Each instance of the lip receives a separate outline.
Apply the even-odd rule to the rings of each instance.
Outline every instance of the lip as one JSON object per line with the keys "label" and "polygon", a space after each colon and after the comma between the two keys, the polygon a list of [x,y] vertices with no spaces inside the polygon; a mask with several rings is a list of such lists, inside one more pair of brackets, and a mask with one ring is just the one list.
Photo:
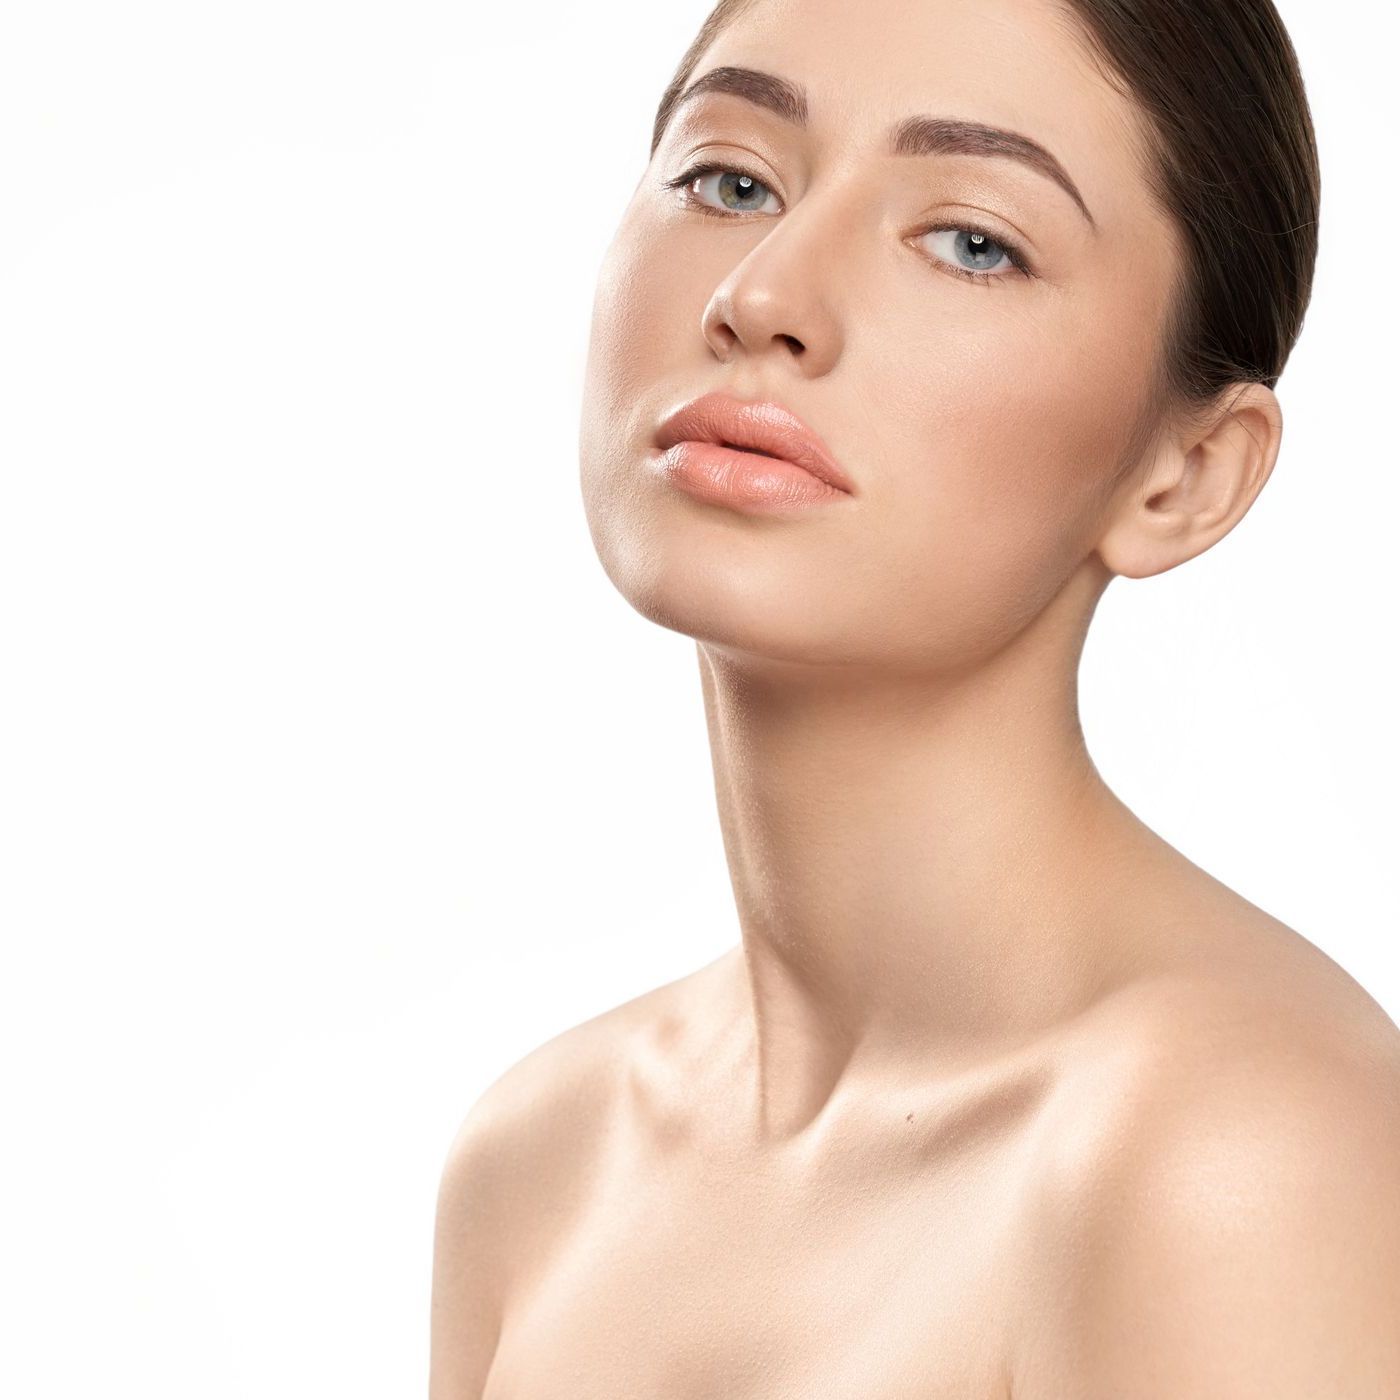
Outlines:
{"label": "lip", "polygon": [[662,450],[686,441],[707,442],[776,458],[794,465],[838,491],[854,496],[855,485],[818,435],[789,410],[772,401],[744,401],[722,392],[709,392],[680,406],[664,417],[654,441]]}

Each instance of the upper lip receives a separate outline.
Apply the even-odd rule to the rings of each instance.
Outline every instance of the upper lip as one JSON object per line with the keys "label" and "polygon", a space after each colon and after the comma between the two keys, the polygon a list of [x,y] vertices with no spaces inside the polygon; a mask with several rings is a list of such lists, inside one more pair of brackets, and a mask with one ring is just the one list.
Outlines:
{"label": "upper lip", "polygon": [[661,423],[655,443],[664,449],[684,440],[710,441],[784,458],[837,489],[854,495],[854,485],[819,436],[787,409],[772,401],[745,401],[721,392],[709,392],[668,413]]}

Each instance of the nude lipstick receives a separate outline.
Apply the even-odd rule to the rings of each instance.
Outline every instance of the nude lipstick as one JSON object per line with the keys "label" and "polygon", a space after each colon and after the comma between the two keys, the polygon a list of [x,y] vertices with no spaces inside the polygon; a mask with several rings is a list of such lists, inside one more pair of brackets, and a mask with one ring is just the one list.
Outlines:
{"label": "nude lipstick", "polygon": [[744,401],[716,391],[689,401],[665,416],[657,432],[650,463],[668,482],[697,499],[754,514],[784,514],[816,505],[851,499],[855,486],[818,435],[787,409],[771,401]]}

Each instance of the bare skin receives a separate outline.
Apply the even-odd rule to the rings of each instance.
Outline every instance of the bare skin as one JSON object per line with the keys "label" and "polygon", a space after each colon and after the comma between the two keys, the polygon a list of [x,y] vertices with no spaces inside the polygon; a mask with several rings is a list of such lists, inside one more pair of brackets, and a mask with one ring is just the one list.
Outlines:
{"label": "bare skin", "polygon": [[[1136,819],[1089,761],[1076,706],[1077,665],[1096,602],[1113,576],[1148,577],[1195,557],[1239,523],[1270,474],[1282,434],[1280,404],[1265,385],[1238,386],[1206,424],[1167,425],[1130,472],[1112,473],[1133,433],[1178,252],[1140,174],[1137,120],[1050,5],[764,0],[719,37],[695,73],[733,64],[781,76],[805,90],[804,125],[727,92],[680,110],[630,202],[599,279],[580,446],[588,522],[608,577],[643,616],[695,638],[741,944],[706,968],[564,1033],[493,1084],[464,1125],[443,1173],[435,1251],[431,1400],[587,1400],[621,1396],[1006,1400],[1374,1399],[1400,1392],[1400,1032],[1362,988],[1307,940],[1223,886]],[[713,389],[784,402],[818,430],[860,485],[851,502],[776,525],[669,492],[639,467],[661,414],[677,400]],[[925,111],[1026,132],[1054,152],[1093,213],[1094,226],[1058,184],[1001,158],[889,156],[886,129]],[[939,268],[962,213],[993,220],[1026,246],[1036,276],[981,287]],[[774,195],[761,212],[710,218],[661,184],[701,156],[755,174]]]}

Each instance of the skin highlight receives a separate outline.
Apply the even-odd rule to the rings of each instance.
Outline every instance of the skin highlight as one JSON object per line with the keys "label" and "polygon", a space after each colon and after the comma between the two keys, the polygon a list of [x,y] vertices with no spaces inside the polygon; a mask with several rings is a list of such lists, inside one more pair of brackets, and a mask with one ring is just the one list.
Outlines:
{"label": "skin highlight", "polygon": [[[664,118],[598,276],[580,429],[581,487],[589,530],[605,573],[639,615],[694,639],[741,943],[709,966],[573,1029],[532,1053],[487,1092],[456,1140],[440,1187],[431,1400],[637,1395],[1068,1400],[1384,1395],[1400,1375],[1400,1288],[1387,1268],[1400,1244],[1391,1170],[1400,1166],[1400,1031],[1315,945],[1214,879],[1135,817],[1091,761],[1077,710],[1077,669],[1096,605],[1113,578],[1147,578],[1192,560],[1236,527],[1268,481],[1283,439],[1276,375],[1231,380],[1187,401],[1169,347],[1190,250],[1150,176],[1157,137],[1063,7],[997,0],[973,10],[940,0],[754,0],[730,7]],[[750,516],[684,495],[644,468],[659,421],[675,404],[710,390],[783,404],[819,432],[858,487],[849,499],[783,517]],[[1312,1296],[1306,1271],[1353,1282],[1302,1323],[1256,1283],[1242,1259]],[[1353,1170],[1324,1182],[1320,1156],[1340,1152]]]}

